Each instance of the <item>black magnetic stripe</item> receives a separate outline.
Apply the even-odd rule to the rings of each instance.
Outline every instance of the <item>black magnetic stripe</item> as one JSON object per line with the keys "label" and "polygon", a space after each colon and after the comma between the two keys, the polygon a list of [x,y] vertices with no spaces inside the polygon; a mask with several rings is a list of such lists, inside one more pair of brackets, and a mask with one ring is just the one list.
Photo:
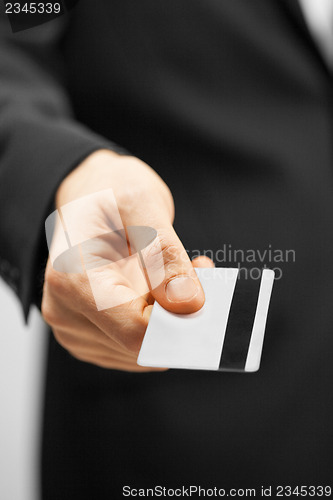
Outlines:
{"label": "black magnetic stripe", "polygon": [[250,272],[243,268],[238,274],[230,309],[220,361],[219,369],[228,370],[244,370],[246,362],[252,331],[257,306],[258,298],[262,275],[262,271],[259,276],[257,269],[253,279],[250,275]]}

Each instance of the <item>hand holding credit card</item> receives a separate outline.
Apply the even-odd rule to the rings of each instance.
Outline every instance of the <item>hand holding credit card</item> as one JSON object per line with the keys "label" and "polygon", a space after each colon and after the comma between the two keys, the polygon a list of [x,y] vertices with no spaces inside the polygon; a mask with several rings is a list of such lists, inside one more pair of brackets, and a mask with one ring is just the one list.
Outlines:
{"label": "hand holding credit card", "polygon": [[259,370],[267,316],[274,278],[274,271],[265,268],[253,278],[250,272],[243,276],[238,268],[197,268],[196,271],[204,290],[206,300],[202,309],[192,314],[176,314],[168,312],[155,302],[138,358],[138,364],[142,366],[227,371],[253,372]]}

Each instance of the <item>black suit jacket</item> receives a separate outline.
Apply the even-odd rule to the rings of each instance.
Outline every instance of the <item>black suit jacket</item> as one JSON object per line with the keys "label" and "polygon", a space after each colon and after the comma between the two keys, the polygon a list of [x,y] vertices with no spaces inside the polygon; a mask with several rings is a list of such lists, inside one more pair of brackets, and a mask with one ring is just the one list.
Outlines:
{"label": "black suit jacket", "polygon": [[[197,484],[204,486],[258,488],[262,485],[329,485],[332,471],[333,371],[333,287],[332,272],[333,230],[332,77],[311,39],[296,1],[270,0],[157,0],[97,2],[81,0],[70,16],[13,36],[5,19],[1,23],[0,68],[0,223],[2,272],[17,290],[26,312],[33,301],[38,301],[42,280],[39,272],[47,256],[42,224],[52,205],[53,195],[62,178],[89,153],[102,147],[124,148],[150,164],[170,186],[176,205],[176,228],[187,249],[217,252],[226,246],[233,249],[281,250],[285,261],[276,263],[267,254],[263,262],[243,263],[231,255],[217,265],[265,265],[281,268],[282,276],[275,284],[260,371],[254,374],[217,373],[173,370],[163,373],[141,375],[101,369],[75,360],[51,339],[45,403],[43,462],[44,498],[109,498],[127,484],[138,486]],[[293,250],[295,257],[286,262],[286,250]]]}

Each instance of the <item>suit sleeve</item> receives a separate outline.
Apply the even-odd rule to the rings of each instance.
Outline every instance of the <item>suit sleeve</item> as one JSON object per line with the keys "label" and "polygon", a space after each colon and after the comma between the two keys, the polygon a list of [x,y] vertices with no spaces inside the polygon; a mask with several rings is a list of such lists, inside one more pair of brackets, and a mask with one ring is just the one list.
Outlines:
{"label": "suit sleeve", "polygon": [[86,157],[95,150],[105,148],[124,153],[122,149],[77,122],[72,114],[71,107],[62,82],[63,74],[61,57],[57,50],[57,46],[62,36],[66,19],[62,17],[38,27],[15,34],[11,32],[10,25],[2,10],[0,10],[0,274],[20,298],[26,318],[32,303],[40,304],[44,268],[47,258],[47,248],[44,229],[44,222],[48,214],[52,211],[55,192],[64,177]]}

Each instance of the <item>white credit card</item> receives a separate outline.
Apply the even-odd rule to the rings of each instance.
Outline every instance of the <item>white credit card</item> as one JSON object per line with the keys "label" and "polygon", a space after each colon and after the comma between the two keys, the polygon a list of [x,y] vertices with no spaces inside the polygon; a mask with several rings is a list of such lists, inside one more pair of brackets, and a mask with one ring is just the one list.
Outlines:
{"label": "white credit card", "polygon": [[168,312],[155,302],[138,358],[138,364],[142,366],[227,371],[253,372],[259,369],[269,304],[274,280],[274,271],[267,269],[251,271],[237,268],[195,268],[205,293],[205,304],[201,310],[192,314],[177,314]]}

